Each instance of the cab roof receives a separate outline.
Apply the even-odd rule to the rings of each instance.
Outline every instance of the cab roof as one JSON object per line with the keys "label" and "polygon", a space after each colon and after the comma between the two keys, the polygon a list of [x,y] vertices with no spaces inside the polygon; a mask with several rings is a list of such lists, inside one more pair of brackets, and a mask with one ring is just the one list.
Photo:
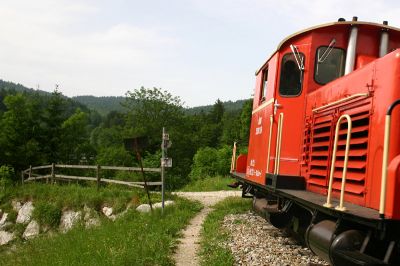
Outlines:
{"label": "cab roof", "polygon": [[389,31],[395,31],[400,32],[400,28],[398,28],[383,24],[370,22],[354,21],[337,21],[339,22],[334,22],[322,24],[307,28],[303,30],[297,32],[288,36],[280,42],[275,51],[271,54],[263,65],[257,70],[255,74],[258,75],[258,74],[264,67],[275,53],[280,50],[285,43],[294,38],[303,34],[319,29],[331,27],[340,25],[349,25],[347,26],[360,25],[374,27]]}

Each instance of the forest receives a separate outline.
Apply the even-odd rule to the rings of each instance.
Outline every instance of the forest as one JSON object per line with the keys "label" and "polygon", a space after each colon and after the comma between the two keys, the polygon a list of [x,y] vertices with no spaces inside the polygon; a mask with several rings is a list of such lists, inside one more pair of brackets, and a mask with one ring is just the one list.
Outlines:
{"label": "forest", "polygon": [[161,140],[162,128],[165,127],[173,144],[167,155],[173,159],[173,167],[168,170],[168,179],[167,183],[169,188],[179,188],[192,180],[217,175],[227,175],[229,171],[233,141],[239,142],[239,149],[247,148],[252,105],[251,100],[245,100],[237,105],[229,101],[227,106],[218,98],[212,106],[189,110],[184,107],[181,99],[160,88],[140,88],[129,91],[121,99],[119,110],[108,111],[103,107],[101,112],[95,110],[92,103],[90,108],[72,98],[66,97],[57,89],[50,93],[28,90],[21,85],[8,82],[0,82],[0,181],[5,182],[16,182],[20,180],[20,172],[30,166],[44,165],[53,163],[64,164],[91,164],[122,166],[134,166],[138,164],[134,156],[124,148],[123,139],[145,135],[148,144],[142,154],[145,167],[159,167],[161,155]]}

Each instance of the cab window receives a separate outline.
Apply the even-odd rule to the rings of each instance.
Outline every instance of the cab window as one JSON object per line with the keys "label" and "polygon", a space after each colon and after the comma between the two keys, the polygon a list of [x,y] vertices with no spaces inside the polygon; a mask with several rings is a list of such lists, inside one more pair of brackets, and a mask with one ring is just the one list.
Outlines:
{"label": "cab window", "polygon": [[263,70],[262,78],[263,80],[261,86],[260,102],[261,102],[265,101],[267,93],[268,76],[268,68],[264,69],[266,70]]}
{"label": "cab window", "polygon": [[344,75],[344,71],[345,59],[345,53],[343,49],[324,46],[317,48],[316,55],[316,59],[314,77],[315,81],[319,84],[323,85],[328,83]]}
{"label": "cab window", "polygon": [[[283,56],[281,64],[280,81],[279,92],[281,96],[297,96],[301,93],[302,87],[303,72],[300,69],[296,61],[295,55],[292,52]],[[297,58],[302,62],[304,62],[304,55],[299,53]]]}

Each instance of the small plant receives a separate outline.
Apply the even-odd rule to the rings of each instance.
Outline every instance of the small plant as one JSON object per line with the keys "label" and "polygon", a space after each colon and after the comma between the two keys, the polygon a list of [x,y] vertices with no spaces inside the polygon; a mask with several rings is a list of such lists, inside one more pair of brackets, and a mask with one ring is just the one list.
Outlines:
{"label": "small plant", "polygon": [[0,166],[0,194],[5,194],[7,188],[9,188],[12,184],[12,180],[14,176],[14,169],[11,167],[5,165],[1,165],[3,166]]}
{"label": "small plant", "polygon": [[50,203],[44,202],[39,202],[38,205],[37,203],[33,212],[33,217],[42,225],[46,225],[52,227],[57,227],[60,221],[61,217],[61,209],[58,207]]}

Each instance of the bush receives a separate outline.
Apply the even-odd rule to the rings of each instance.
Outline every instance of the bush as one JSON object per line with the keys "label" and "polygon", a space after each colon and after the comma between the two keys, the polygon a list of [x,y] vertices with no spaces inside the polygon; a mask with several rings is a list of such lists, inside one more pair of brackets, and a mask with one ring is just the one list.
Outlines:
{"label": "bush", "polygon": [[0,166],[0,193],[5,193],[6,189],[12,184],[12,181],[15,175],[14,174],[14,169],[11,167],[4,165],[2,166]]}
{"label": "bush", "polygon": [[161,156],[161,151],[155,152],[157,153],[152,154],[148,152],[146,152],[144,157],[143,160],[143,166],[146,168],[159,168],[161,164],[161,160],[162,154]]}
{"label": "bush", "polygon": [[231,165],[232,153],[232,148],[226,145],[217,150],[217,155],[216,170],[216,174],[219,175],[225,175],[229,174],[230,169]]}
{"label": "bush", "polygon": [[229,173],[232,153],[230,146],[224,146],[219,149],[209,147],[201,148],[197,151],[193,159],[193,163],[190,175],[191,178],[198,179],[202,179],[208,176],[222,175],[226,175]]}
{"label": "bush", "polygon": [[60,221],[62,213],[60,208],[52,204],[45,202],[40,202],[38,203],[37,203],[33,212],[33,217],[42,225],[46,225],[52,227],[57,227]]}
{"label": "bush", "polygon": [[134,158],[122,147],[108,147],[100,150],[97,155],[97,164],[101,165],[126,166],[131,166]]}

